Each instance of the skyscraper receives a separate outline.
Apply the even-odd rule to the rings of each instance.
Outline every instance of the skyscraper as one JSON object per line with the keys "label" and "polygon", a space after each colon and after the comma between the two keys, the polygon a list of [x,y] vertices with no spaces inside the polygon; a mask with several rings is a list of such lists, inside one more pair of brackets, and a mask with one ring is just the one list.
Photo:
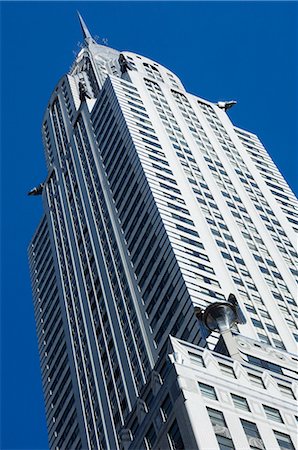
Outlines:
{"label": "skyscraper", "polygon": [[[281,389],[293,396],[284,414],[289,416],[294,398],[293,359],[298,335],[296,324],[295,282],[297,257],[295,250],[295,233],[298,229],[298,206],[295,198],[257,137],[232,125],[226,113],[233,102],[211,103],[186,92],[180,80],[167,69],[147,58],[128,52],[119,52],[96,43],[80,17],[85,44],[68,74],[59,81],[48,103],[42,127],[48,174],[47,179],[30,193],[43,195],[44,215],[29,248],[30,262],[50,448],[91,448],[186,448],[184,432],[174,407],[170,424],[165,415],[161,418],[166,428],[165,438],[161,438],[162,426],[150,423],[148,418],[158,412],[166,398],[158,397],[169,377],[179,379],[181,367],[188,357],[200,361],[207,370],[197,389],[211,397],[217,388],[209,381],[216,373],[215,365],[205,363],[221,352],[226,372],[232,374],[234,364],[217,331],[210,332],[194,311],[205,311],[209,305],[226,301],[231,293],[236,296],[238,316],[233,332],[239,357],[236,366],[256,365],[279,374]],[[194,436],[189,446],[207,448],[194,431],[193,422],[185,418],[185,429]],[[271,438],[278,448],[280,435],[290,438],[286,420],[281,416],[281,426]],[[215,446],[230,444],[216,439],[218,428],[212,433],[214,414],[211,410],[209,429]],[[244,419],[244,432],[252,432],[254,422]],[[269,416],[274,417],[275,406],[265,404]],[[166,371],[168,353],[175,369]],[[235,445],[235,441],[224,431],[220,436]],[[254,430],[259,447],[264,436]],[[169,404],[174,404],[179,395],[172,392]],[[233,394],[239,406],[241,402],[238,391]],[[183,417],[191,416],[191,408],[185,409]],[[259,375],[250,370],[256,385]],[[226,429],[224,416],[220,426]]]}

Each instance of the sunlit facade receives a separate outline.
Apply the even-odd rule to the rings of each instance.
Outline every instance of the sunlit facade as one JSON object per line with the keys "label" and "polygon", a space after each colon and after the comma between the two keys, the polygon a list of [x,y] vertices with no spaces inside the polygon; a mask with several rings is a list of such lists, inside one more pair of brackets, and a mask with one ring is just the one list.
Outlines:
{"label": "sunlit facade", "polygon": [[[295,392],[292,368],[298,338],[296,293],[297,257],[295,246],[298,227],[298,203],[256,135],[233,126],[225,111],[225,104],[214,104],[186,92],[180,80],[169,70],[149,59],[130,52],[120,52],[95,43],[81,18],[85,42],[69,73],[61,78],[50,99],[44,116],[42,129],[48,174],[41,188],[44,208],[44,215],[29,247],[29,253],[50,447],[52,449],[188,448],[183,441],[183,422],[180,418],[180,446],[172,442],[167,431],[159,438],[157,425],[153,425],[155,441],[146,438],[149,409],[142,397],[151,382],[164,383],[157,368],[173,351],[169,349],[169,335],[174,336],[170,345],[191,346],[215,359],[219,333],[207,334],[194,314],[194,307],[204,310],[211,303],[226,300],[230,293],[235,294],[246,322],[235,326],[234,334],[249,342],[256,342],[263,351],[261,355],[239,348],[245,364],[256,364],[270,372],[264,361],[277,365],[284,355],[291,367],[288,373],[280,369],[281,384]],[[244,448],[245,432],[241,434],[242,444],[225,447],[219,441],[205,410],[204,416],[213,444],[212,448]],[[282,448],[273,432],[271,437],[256,437],[261,441],[274,442],[275,448]],[[208,449],[198,435],[192,442],[193,448]],[[294,436],[290,419],[289,430],[277,427],[276,432]],[[137,407],[142,409],[132,432],[133,413]],[[203,385],[215,373],[211,363]],[[225,408],[218,402],[218,409],[225,415]],[[178,375],[175,365],[169,376]]]}

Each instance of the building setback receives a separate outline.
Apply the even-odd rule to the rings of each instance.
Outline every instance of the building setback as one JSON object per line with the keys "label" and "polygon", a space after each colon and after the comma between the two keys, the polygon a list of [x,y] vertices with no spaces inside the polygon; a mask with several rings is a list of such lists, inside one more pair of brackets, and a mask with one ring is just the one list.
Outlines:
{"label": "building setback", "polygon": [[[295,250],[298,216],[298,202],[256,135],[233,126],[226,112],[233,102],[214,104],[186,92],[180,80],[166,68],[145,57],[129,52],[120,52],[96,43],[80,16],[85,43],[68,74],[62,77],[52,94],[43,119],[42,132],[48,172],[46,181],[29,193],[42,195],[44,214],[29,247],[29,256],[50,449],[220,449],[237,448],[294,449],[294,419],[297,390],[294,378],[297,331],[297,305],[295,301],[298,256]],[[198,317],[209,305],[227,300],[231,293],[236,297],[237,320],[231,338],[239,355],[232,359],[218,331],[210,332]]]}

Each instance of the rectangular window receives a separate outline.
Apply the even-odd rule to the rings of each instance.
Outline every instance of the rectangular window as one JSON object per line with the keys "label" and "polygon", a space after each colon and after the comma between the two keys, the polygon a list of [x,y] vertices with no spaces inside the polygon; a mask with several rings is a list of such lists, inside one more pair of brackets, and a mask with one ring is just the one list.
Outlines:
{"label": "rectangular window", "polygon": [[[213,427],[217,427],[217,426],[227,428],[225,420],[222,412],[220,411],[215,410],[211,408],[207,408],[208,413]],[[216,428],[215,428],[215,432],[218,443],[220,450],[235,450],[232,439],[218,434],[216,434]]]}
{"label": "rectangular window", "polygon": [[277,431],[273,431],[276,439],[278,443],[281,450],[295,450],[291,439],[290,436],[287,435],[283,433],[281,433]]}
{"label": "rectangular window", "polygon": [[189,352],[190,361],[194,364],[195,364],[201,367],[205,367],[204,362],[202,356],[195,353]]}
{"label": "rectangular window", "polygon": [[258,336],[261,342],[266,344],[270,344],[270,340],[269,339],[267,336],[260,333],[257,333]]}
{"label": "rectangular window", "polygon": [[181,434],[176,420],[175,419],[171,427],[168,432],[168,437],[170,445],[170,448],[173,450],[185,450],[185,449]]}
{"label": "rectangular window", "polygon": [[268,331],[275,334],[278,334],[278,332],[276,328],[276,327],[271,324],[266,324]]}
{"label": "rectangular window", "polygon": [[264,328],[262,323],[260,323],[262,322],[256,319],[252,318],[251,320],[254,326],[258,328]]}
{"label": "rectangular window", "polygon": [[262,378],[262,377],[256,375],[251,373],[248,373],[249,378],[252,384],[253,384],[260,387],[265,388]]}
{"label": "rectangular window", "polygon": [[214,388],[213,387],[203,383],[198,382],[199,386],[199,387],[203,396],[214,400],[217,400],[217,396]]}
{"label": "rectangular window", "polygon": [[149,409],[151,409],[154,398],[153,394],[152,389],[150,389],[144,400],[149,411]]}
{"label": "rectangular window", "polygon": [[233,368],[234,367],[221,363],[219,363],[220,368],[221,372],[227,376],[234,378],[236,378]]}
{"label": "rectangular window", "polygon": [[292,389],[288,386],[280,384],[278,384],[278,386],[280,390],[283,395],[290,398],[295,399],[294,393],[293,393]]}
{"label": "rectangular window", "polygon": [[172,402],[169,395],[167,394],[161,405],[161,407],[162,415],[165,421],[167,420],[171,412],[172,408]]}
{"label": "rectangular window", "polygon": [[274,363],[269,362],[253,356],[249,355],[248,356],[248,361],[252,364],[266,369],[277,373],[282,374],[282,370],[281,367]]}
{"label": "rectangular window", "polygon": [[257,427],[256,424],[246,420],[242,419],[240,419],[242,425],[245,433],[248,438],[254,438],[261,439],[261,437],[260,435]]}
{"label": "rectangular window", "polygon": [[220,450],[235,450],[232,439],[230,438],[225,437],[220,435],[216,435],[217,440]]}
{"label": "rectangular window", "polygon": [[154,444],[156,439],[156,433],[153,424],[152,424],[149,429],[145,436],[145,440],[146,448],[147,449],[149,450],[154,448]]}
{"label": "rectangular window", "polygon": [[274,347],[279,348],[283,350],[287,349],[286,348],[283,343],[284,342],[282,342],[278,339],[272,339],[272,341],[274,345]]}
{"label": "rectangular window", "polygon": [[208,413],[212,424],[214,427],[217,426],[226,427],[226,423],[222,412],[220,411],[215,410],[211,408],[207,408]]}
{"label": "rectangular window", "polygon": [[250,409],[247,400],[243,397],[241,397],[235,394],[231,394],[232,399],[235,407],[239,409],[245,410],[246,411],[250,411]]}
{"label": "rectangular window", "polygon": [[279,410],[265,405],[263,405],[264,410],[267,417],[270,420],[277,421],[275,422],[283,423],[283,421],[280,413]]}

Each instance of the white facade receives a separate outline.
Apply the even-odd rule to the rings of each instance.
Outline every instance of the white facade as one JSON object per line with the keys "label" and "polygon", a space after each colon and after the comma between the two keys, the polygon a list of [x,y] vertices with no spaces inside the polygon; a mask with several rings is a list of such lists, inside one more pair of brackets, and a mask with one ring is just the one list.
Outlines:
{"label": "white facade", "polygon": [[50,443],[51,448],[120,448],[127,418],[134,406],[158,359],[165,356],[169,334],[213,350],[219,337],[215,332],[205,339],[194,313],[194,306],[204,310],[211,302],[224,300],[233,292],[248,321],[237,329],[244,336],[290,353],[295,353],[297,339],[296,268],[295,233],[298,228],[298,203],[256,136],[233,126],[225,112],[218,106],[186,92],[178,78],[167,69],[147,58],[128,52],[121,53],[95,43],[81,20],[86,45],[78,55],[70,72],[61,79],[51,97],[43,121],[43,137],[48,169],[42,193],[45,215],[31,243],[29,251]]}
{"label": "white facade", "polygon": [[[250,448],[267,450],[294,449],[297,442],[297,381],[297,359],[289,356],[278,350],[269,350],[265,344],[259,345],[254,341],[238,336],[237,341],[239,348],[254,354],[257,346],[258,355],[272,364],[280,367],[280,374],[269,369],[263,370],[250,363],[234,361],[224,356],[171,337],[168,349],[168,357],[157,364],[151,380],[144,390],[127,423],[128,428],[122,433],[124,449],[137,450],[152,448],[165,450],[176,448],[214,450],[230,449],[245,450]],[[291,376],[284,376],[283,371]]]}

